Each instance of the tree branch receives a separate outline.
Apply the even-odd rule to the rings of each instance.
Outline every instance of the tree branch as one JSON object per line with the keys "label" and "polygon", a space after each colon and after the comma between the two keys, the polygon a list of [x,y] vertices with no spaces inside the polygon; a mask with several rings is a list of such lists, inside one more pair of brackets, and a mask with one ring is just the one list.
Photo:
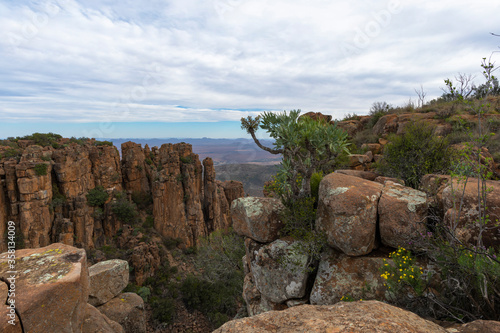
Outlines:
{"label": "tree branch", "polygon": [[281,154],[283,153],[283,149],[273,149],[263,146],[257,138],[255,134],[255,132],[253,128],[249,128],[248,131],[251,135],[254,141],[257,145],[260,148],[271,153],[272,154]]}

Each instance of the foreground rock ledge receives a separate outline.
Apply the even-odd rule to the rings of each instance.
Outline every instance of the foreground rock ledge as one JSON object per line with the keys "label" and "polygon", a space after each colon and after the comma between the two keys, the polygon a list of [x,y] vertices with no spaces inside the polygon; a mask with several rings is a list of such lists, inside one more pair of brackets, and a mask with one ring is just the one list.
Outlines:
{"label": "foreground rock ledge", "polygon": [[324,306],[304,305],[290,308],[283,311],[271,311],[253,317],[230,321],[218,329],[213,333],[250,332],[261,333],[266,332],[285,333],[332,332],[343,332],[356,333],[367,332],[380,333],[384,332],[391,333],[441,333],[446,333],[448,331],[438,325],[424,319],[411,312],[377,301],[360,301],[356,302],[340,302],[331,306]]}

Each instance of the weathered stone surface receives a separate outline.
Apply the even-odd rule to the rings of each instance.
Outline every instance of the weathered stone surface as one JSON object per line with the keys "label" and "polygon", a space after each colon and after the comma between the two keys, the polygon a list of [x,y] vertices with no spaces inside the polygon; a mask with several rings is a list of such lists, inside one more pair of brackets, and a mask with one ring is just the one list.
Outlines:
{"label": "weathered stone surface", "polygon": [[352,138],[356,135],[356,133],[362,130],[363,130],[363,124],[358,120],[349,120],[345,121],[341,121],[337,123],[337,127],[341,128],[347,132],[349,137]]}
{"label": "weathered stone surface", "polygon": [[99,311],[93,305],[87,304],[85,316],[82,329],[82,333],[124,333],[122,326],[116,322],[110,319]]}
{"label": "weathered stone surface", "polygon": [[378,143],[368,143],[366,144],[362,144],[361,149],[365,149],[371,151],[374,155],[377,154],[381,154],[382,150],[382,145]]}
{"label": "weathered stone surface", "polygon": [[140,286],[144,283],[147,278],[152,277],[161,264],[160,252],[159,248],[157,244],[153,242],[147,243],[141,243],[133,248],[133,252],[130,261],[130,266],[133,267],[133,276],[136,284]]}
{"label": "weathered stone surface", "polygon": [[212,158],[207,157],[203,160],[204,172],[203,182],[204,184],[204,191],[203,210],[206,226],[207,224],[207,231],[212,232],[219,229],[225,229],[229,228],[231,223],[228,212],[223,210],[228,208],[226,202],[224,208],[222,202],[222,201],[226,199],[224,191],[221,187],[216,180],[215,170]]}
{"label": "weathered stone surface", "polygon": [[[469,178],[466,185],[455,180],[444,188],[442,192],[442,204],[445,214],[444,219],[446,224],[457,231],[462,240],[475,245],[477,241],[478,229],[476,223],[479,217],[478,194],[478,179],[474,178]],[[500,241],[500,228],[496,225],[500,219],[500,181],[486,181],[486,188],[489,189],[486,195],[486,213],[489,217],[490,221],[487,225],[487,229],[483,233],[483,243],[486,247],[493,246],[499,247]],[[460,206],[461,201],[463,201],[462,209],[460,213],[456,207]]]}
{"label": "weathered stone surface", "polygon": [[141,145],[130,141],[121,144],[122,159],[122,164],[123,180],[125,184],[125,189],[131,193],[136,192],[145,193],[149,193],[149,183],[147,177],[145,165],[145,155]]}
{"label": "weathered stone surface", "polygon": [[428,213],[428,206],[427,197],[425,193],[393,182],[387,181],[382,191],[382,195],[378,205],[379,227],[382,243],[389,246],[397,248],[399,246],[414,249],[415,241],[420,239],[422,234],[426,233],[426,228],[425,224]]}
{"label": "weathered stone surface", "polygon": [[229,206],[231,205],[233,201],[239,198],[245,197],[245,191],[244,193],[243,183],[239,181],[227,180],[222,183],[222,187],[224,188],[224,192]]}
{"label": "weathered stone surface", "polygon": [[308,112],[303,114],[298,118],[301,119],[305,117],[306,117],[310,118],[314,120],[321,120],[325,122],[325,123],[329,123],[332,119],[332,116],[330,115],[325,115],[320,112]]}
{"label": "weathered stone surface", "polygon": [[11,333],[23,333],[18,316],[15,312],[15,308],[7,306],[3,301],[8,299],[9,288],[6,283],[0,281],[0,299],[2,300],[2,304],[0,307],[0,318],[3,318],[0,321],[0,332]]}
{"label": "weathered stone surface", "polygon": [[334,305],[326,306],[304,305],[290,308],[283,311],[271,311],[253,317],[240,319],[228,322],[213,333],[230,333],[234,332],[257,333],[271,332],[276,333],[293,333],[338,332],[361,333],[371,332],[376,333],[447,333],[445,329],[410,312],[378,301],[340,302]]}
{"label": "weathered stone surface", "polygon": [[349,160],[349,167],[351,168],[355,168],[360,167],[358,166],[364,167],[368,164],[367,163],[371,162],[372,158],[371,159],[368,155],[362,154],[352,154],[348,156]]}
{"label": "weathered stone surface", "polygon": [[498,321],[477,320],[463,325],[454,332],[461,333],[500,333],[500,322]]}
{"label": "weathered stone surface", "polygon": [[283,226],[280,216],[280,213],[284,207],[280,200],[271,198],[249,197],[245,197],[233,201],[231,208],[232,223],[234,230],[237,234],[251,238],[259,242],[265,243],[275,241],[279,236],[279,232]]}
{"label": "weathered stone surface", "polygon": [[129,265],[127,261],[118,259],[114,259],[97,263],[89,268],[89,280],[90,284],[89,297],[89,303],[94,306],[98,306],[105,303],[116,296],[128,285],[129,279]]}
{"label": "weathered stone surface", "polygon": [[383,259],[390,260],[382,256],[378,257],[371,256],[367,257],[350,257],[332,250],[323,253],[319,266],[318,271],[310,297],[311,304],[318,305],[332,305],[340,301],[343,297],[348,295],[352,297],[356,300],[365,299],[384,299],[386,288],[384,285],[384,279],[380,276],[379,269],[384,264]]}
{"label": "weathered stone surface", "polygon": [[[8,215],[7,206],[7,202],[5,196],[4,186],[4,182],[3,182],[0,177],[0,235],[5,235],[7,230]],[[7,243],[5,237],[0,237],[0,252],[8,251],[7,250]],[[1,171],[5,172],[3,168],[0,168],[0,172]]]}
{"label": "weathered stone surface", "polygon": [[269,300],[259,292],[253,281],[253,277],[251,273],[250,273],[245,276],[243,288],[243,298],[246,304],[247,312],[249,316],[252,316],[269,311],[279,310],[283,310],[287,308],[287,306],[283,304],[275,303]]}
{"label": "weathered stone surface", "polygon": [[[88,275],[85,250],[74,248],[60,243],[56,243],[44,248],[20,250],[16,251],[16,259],[15,268],[10,268],[8,260],[8,253],[0,254],[0,277],[6,279],[10,277],[9,271],[13,269],[17,271],[15,287],[16,291],[14,299],[26,332],[62,333],[71,332],[80,332],[85,315],[89,289]],[[57,320],[47,320],[48,314]]]}
{"label": "weathered stone surface", "polygon": [[396,183],[404,186],[405,184],[404,180],[390,177],[379,176],[375,178],[374,181],[379,183],[383,185],[388,181]]}
{"label": "weathered stone surface", "polygon": [[380,175],[378,174],[370,171],[350,170],[336,170],[335,173],[338,173],[352,176],[362,178],[368,180],[373,181]]}
{"label": "weathered stone surface", "polygon": [[267,299],[275,303],[281,303],[287,300],[301,298],[305,296],[306,286],[309,273],[308,269],[311,258],[305,254],[293,253],[293,249],[298,245],[296,241],[285,239],[278,239],[271,243],[266,245],[259,244],[255,242],[247,242],[247,256],[250,261],[251,273],[256,287],[261,294]]}
{"label": "weathered stone surface", "polygon": [[144,301],[140,296],[134,293],[122,293],[108,302],[98,307],[98,310],[112,320],[118,323],[122,326],[125,333],[142,333],[146,332],[146,322],[144,306]]}
{"label": "weathered stone surface", "polygon": [[316,228],[326,233],[328,245],[343,252],[348,255],[357,256],[370,253],[375,247],[375,240],[377,221],[377,208],[383,185],[356,177],[335,173],[331,173],[323,178],[320,184],[319,193],[319,198],[316,222]]}

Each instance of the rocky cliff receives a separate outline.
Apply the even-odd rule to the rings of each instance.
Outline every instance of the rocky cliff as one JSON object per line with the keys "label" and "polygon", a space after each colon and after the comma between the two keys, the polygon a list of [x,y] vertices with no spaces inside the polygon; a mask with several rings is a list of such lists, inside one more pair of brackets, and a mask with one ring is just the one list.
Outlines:
{"label": "rocky cliff", "polygon": [[[5,235],[6,221],[14,221],[17,229],[16,243],[27,248],[43,247],[55,242],[91,249],[107,245],[127,221],[117,215],[114,205],[120,197],[126,196],[129,202],[134,201],[154,217],[154,227],[163,237],[178,238],[188,247],[196,244],[197,240],[211,231],[229,226],[229,207],[231,200],[243,195],[242,184],[238,182],[216,182],[212,161],[209,157],[203,162],[204,168],[197,155],[192,152],[192,146],[186,143],[165,144],[158,148],[143,147],[132,142],[122,143],[122,159],[115,147],[92,140],[80,141],[61,138],[53,145],[36,145],[31,140],[21,140],[14,142],[2,141],[7,146],[0,146],[0,228],[0,235]],[[88,201],[89,190],[101,187],[107,194],[107,199],[103,204],[91,206]],[[0,252],[7,249],[4,237],[0,238]],[[144,212],[139,218],[146,217]],[[152,202],[152,209],[147,207]]]}

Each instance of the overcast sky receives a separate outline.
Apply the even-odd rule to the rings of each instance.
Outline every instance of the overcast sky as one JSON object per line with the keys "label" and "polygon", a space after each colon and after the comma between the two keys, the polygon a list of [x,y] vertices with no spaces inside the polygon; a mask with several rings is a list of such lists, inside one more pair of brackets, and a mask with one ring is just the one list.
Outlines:
{"label": "overcast sky", "polygon": [[451,78],[459,72],[477,74],[476,82],[481,83],[479,63],[500,45],[500,38],[492,36],[490,32],[500,33],[500,1],[482,0],[398,0],[392,1],[271,0],[154,0],[144,1],[122,0],[58,0],[40,1],[2,0],[0,6],[0,138],[39,132],[53,131],[68,136],[87,136],[99,138],[130,137],[247,137],[239,126],[239,118],[263,112],[296,109],[322,112],[341,119],[346,113],[367,114],[374,101],[385,101],[395,106],[418,100],[414,90],[422,85],[428,100],[440,96],[444,78]]}

